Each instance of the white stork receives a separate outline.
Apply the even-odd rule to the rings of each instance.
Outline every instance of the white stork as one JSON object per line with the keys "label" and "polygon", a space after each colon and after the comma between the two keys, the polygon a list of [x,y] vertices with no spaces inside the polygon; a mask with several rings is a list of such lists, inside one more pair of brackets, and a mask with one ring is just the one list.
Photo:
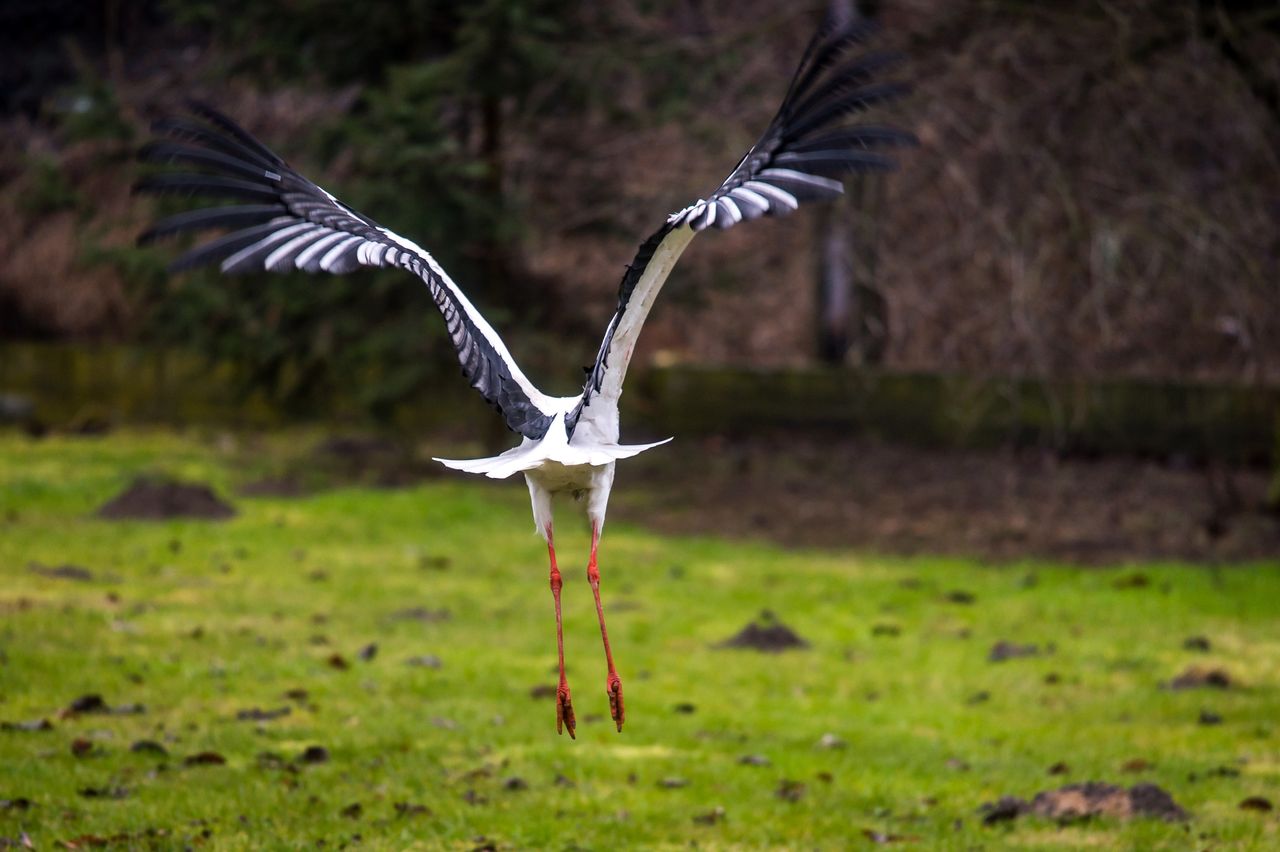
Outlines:
{"label": "white stork", "polygon": [[624,723],[623,689],[610,649],[600,595],[597,552],[617,462],[662,444],[620,445],[618,401],[638,334],[672,268],[695,235],[712,226],[721,229],[764,216],[788,214],[805,201],[831,199],[843,193],[841,177],[848,173],[891,169],[894,161],[878,150],[915,143],[913,135],[891,127],[841,123],[851,115],[903,94],[902,84],[874,82],[873,77],[892,58],[882,54],[851,56],[849,51],[872,32],[867,22],[824,25],[811,40],[777,113],[762,136],[713,194],[673,214],[643,243],[622,277],[618,303],[580,395],[556,398],[540,392],[522,372],[497,333],[426,250],[360,214],[306,178],[225,116],[203,104],[190,105],[198,120],[171,118],[158,121],[154,131],[170,139],[149,143],[141,153],[145,160],[194,166],[197,172],[163,172],[140,181],[140,191],[233,199],[245,203],[197,209],[162,220],[140,237],[141,243],[182,232],[221,227],[231,232],[184,254],[169,266],[174,272],[216,262],[225,274],[295,270],[341,274],[363,267],[401,267],[424,281],[442,316],[466,378],[522,438],[520,445],[490,459],[436,460],[453,469],[500,479],[523,472],[530,493],[535,526],[547,544],[556,621],[559,679],[556,702],[557,730],[574,736],[575,718],[565,673],[560,593],[562,586],[553,541],[552,497],[567,493],[583,501],[592,532],[587,578],[593,591],[607,665],[606,691],[618,732]]}

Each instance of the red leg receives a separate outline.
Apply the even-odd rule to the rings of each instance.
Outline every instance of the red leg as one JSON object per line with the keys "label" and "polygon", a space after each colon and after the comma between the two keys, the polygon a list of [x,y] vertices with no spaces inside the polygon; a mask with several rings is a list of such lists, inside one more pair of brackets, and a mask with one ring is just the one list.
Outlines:
{"label": "red leg", "polygon": [[610,702],[611,714],[617,726],[617,730],[621,732],[625,716],[621,681],[615,668],[607,632],[599,588],[600,578],[597,562],[597,554],[599,539],[599,529],[593,522],[592,529],[592,541],[587,576],[593,591],[608,668],[607,683],[607,693]]}
{"label": "red leg", "polygon": [[550,585],[553,595],[556,621],[559,673],[559,681],[556,694],[557,732],[562,734],[566,727],[571,738],[575,738],[575,719],[571,701],[571,696],[565,672],[561,602],[562,578],[557,566],[551,527],[549,523],[546,530],[550,567]]}

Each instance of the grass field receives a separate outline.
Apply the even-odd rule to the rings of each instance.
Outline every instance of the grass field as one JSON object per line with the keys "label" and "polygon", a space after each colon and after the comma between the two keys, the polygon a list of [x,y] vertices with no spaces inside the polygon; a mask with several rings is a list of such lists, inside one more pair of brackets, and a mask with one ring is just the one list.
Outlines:
{"label": "grass field", "polygon": [[[1277,848],[1278,812],[1239,807],[1249,796],[1280,800],[1280,562],[1242,566],[1133,565],[1107,570],[781,549],[762,544],[661,536],[611,525],[601,547],[604,599],[627,701],[627,728],[618,735],[607,717],[603,657],[583,568],[587,541],[583,525],[562,506],[558,545],[565,577],[566,649],[579,724],[577,742],[554,734],[554,631],[543,544],[533,534],[522,483],[498,486],[441,478],[406,489],[334,488],[296,499],[232,497],[241,514],[229,521],[118,522],[95,519],[93,511],[144,471],[210,483],[224,497],[306,447],[308,434],[203,438],[147,432],[36,441],[0,434],[0,721],[0,843],[228,848],[360,845],[367,848],[852,848],[885,845],[922,848]],[[1190,815],[1188,822],[1096,819],[1065,824],[1031,816],[985,826],[977,808],[1005,794],[1023,796],[1080,780],[1160,784]],[[778,655],[715,647],[768,609],[811,645]],[[1230,688],[1162,689],[1189,666],[1226,671]],[[999,641],[1038,646],[1038,654],[992,663],[988,652]],[[94,693],[114,712],[64,712],[77,698]],[[1183,647],[1189,636],[1208,639],[1208,651]]]}

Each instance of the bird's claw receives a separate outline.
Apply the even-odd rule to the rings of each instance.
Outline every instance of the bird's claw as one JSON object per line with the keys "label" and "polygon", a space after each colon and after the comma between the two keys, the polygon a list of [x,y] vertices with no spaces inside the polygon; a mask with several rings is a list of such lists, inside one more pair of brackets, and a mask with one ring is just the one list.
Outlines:
{"label": "bird's claw", "polygon": [[625,717],[625,713],[621,680],[615,673],[611,673],[607,682],[607,694],[609,698],[611,715],[616,724],[617,731],[621,733]]}
{"label": "bird's claw", "polygon": [[556,725],[558,734],[562,734],[566,728],[571,739],[576,739],[575,732],[576,723],[571,700],[570,690],[567,683],[561,683],[557,690],[556,697],[557,720]]}

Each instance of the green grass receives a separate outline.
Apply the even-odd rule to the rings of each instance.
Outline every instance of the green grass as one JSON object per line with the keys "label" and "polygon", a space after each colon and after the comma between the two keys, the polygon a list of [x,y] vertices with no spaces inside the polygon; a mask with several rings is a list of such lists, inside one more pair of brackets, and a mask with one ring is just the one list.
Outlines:
{"label": "green grass", "polygon": [[[784,550],[762,544],[667,538],[615,524],[602,546],[603,591],[629,712],[626,730],[616,734],[607,717],[603,657],[584,574],[586,531],[563,505],[557,543],[565,576],[566,646],[579,724],[577,742],[555,735],[553,704],[529,690],[554,681],[554,633],[543,546],[533,533],[523,486],[443,479],[405,490],[339,489],[302,499],[236,499],[241,515],[230,522],[106,522],[91,513],[140,472],[163,472],[211,483],[224,495],[305,444],[306,434],[210,439],[128,432],[103,439],[29,439],[0,434],[0,721],[51,720],[52,731],[0,730],[0,837],[28,835],[40,850],[89,834],[135,846],[278,847],[355,842],[367,848],[473,848],[484,838],[503,848],[749,847],[870,848],[866,830],[899,836],[916,848],[1276,848],[1280,818],[1238,808],[1242,798],[1280,791],[1280,563],[1226,567],[1146,565],[1106,570]],[[1064,826],[1032,818],[986,827],[974,813],[982,802],[1090,779],[1161,784],[1192,816],[1190,823],[1092,821]],[[811,642],[810,649],[775,656],[713,647],[767,608]],[[1223,666],[1241,685],[1231,690],[1169,691],[1158,686],[1191,664]],[[100,693],[110,705],[142,703],[144,714],[59,716],[60,710],[85,693]],[[999,639],[1053,647],[1048,654],[992,664],[987,652]],[[31,563],[88,567],[91,581],[49,578],[30,570]],[[392,617],[409,606],[448,610],[448,620],[423,622]],[[264,722],[236,720],[240,709],[287,707],[290,715]],[[186,766],[183,758],[207,750],[225,756],[226,765]],[[297,757],[313,743],[329,749],[328,762],[303,765]],[[797,802],[775,795],[784,778],[805,785]],[[163,743],[168,757],[130,751],[143,738]],[[1182,648],[1191,634],[1212,640],[1208,654]],[[80,790],[118,787],[124,798],[88,798]],[[439,670],[405,663],[426,653],[443,660]],[[1222,715],[1220,725],[1197,724],[1202,708]],[[818,747],[827,732],[842,738],[845,748]],[[71,752],[77,737],[93,743],[88,757]],[[1152,765],[1136,774],[1121,767],[1137,757]],[[970,592],[973,604],[948,601],[952,590]],[[747,754],[767,757],[767,767],[739,763]],[[718,808],[724,813],[713,825],[694,820]],[[342,671],[326,661],[337,652],[351,664]],[[401,814],[395,804],[424,805],[424,812]],[[373,660],[357,657],[370,642],[379,647]],[[1046,774],[1060,760],[1071,767],[1065,775]],[[1115,582],[1142,574],[1147,586]]]}

